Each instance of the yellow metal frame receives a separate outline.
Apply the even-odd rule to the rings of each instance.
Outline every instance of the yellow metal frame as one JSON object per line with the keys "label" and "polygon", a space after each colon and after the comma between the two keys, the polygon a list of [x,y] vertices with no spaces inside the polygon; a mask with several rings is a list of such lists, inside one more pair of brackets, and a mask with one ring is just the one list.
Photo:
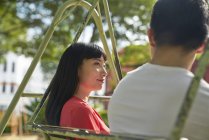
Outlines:
{"label": "yellow metal frame", "polygon": [[[101,15],[99,5],[99,0],[95,0],[92,5],[84,0],[68,0],[58,9],[50,27],[45,35],[43,40],[40,45],[36,54],[18,89],[12,101],[9,106],[0,123],[0,134],[1,136],[11,115],[21,96],[36,96],[40,97],[43,95],[39,95],[31,94],[31,95],[23,93],[23,91],[29,80],[38,62],[46,49],[47,45],[53,34],[55,27],[69,15],[64,15],[64,12],[68,9],[72,7],[74,8],[78,6],[84,7],[89,11],[87,16],[79,30],[73,42],[76,42],[80,36],[84,28],[88,22],[91,17],[92,16],[98,29],[100,37],[104,47],[105,53],[106,51],[108,61],[110,65],[110,68],[113,74],[115,82],[118,83],[122,76],[120,66],[116,49],[116,43],[112,26],[110,15],[109,8],[107,0],[102,0],[104,6],[105,14],[107,21],[113,49],[114,58],[110,57],[112,56],[107,44],[106,37],[102,25]],[[134,135],[127,134],[105,135],[98,134],[88,133],[84,130],[80,130],[69,128],[64,128],[60,127],[37,124],[36,125],[34,121],[44,103],[44,102],[47,97],[43,97],[42,102],[38,106],[29,122],[28,128],[36,131],[41,132],[60,137],[63,136],[67,137],[71,137],[102,140],[123,139],[165,139],[161,138],[146,137]],[[183,104],[180,111],[174,128],[170,136],[170,140],[179,140],[182,131],[187,117],[190,109],[195,98],[199,85],[200,81],[205,73],[206,67],[209,63],[209,45],[207,44],[205,51],[201,58],[200,57],[199,65],[195,73],[195,76],[189,88]]]}

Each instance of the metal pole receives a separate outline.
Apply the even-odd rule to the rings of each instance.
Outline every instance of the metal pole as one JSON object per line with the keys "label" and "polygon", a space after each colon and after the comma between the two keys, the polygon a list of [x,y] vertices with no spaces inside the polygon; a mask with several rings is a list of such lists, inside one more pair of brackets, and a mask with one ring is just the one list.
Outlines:
{"label": "metal pole", "polygon": [[110,16],[109,5],[108,7],[108,2],[107,0],[103,0],[103,2],[105,14],[107,21],[109,29],[109,33],[111,38],[111,41],[113,49],[113,53],[115,57],[115,63],[119,79],[121,80],[122,78],[122,74],[120,64],[118,57],[118,54],[116,48],[116,42],[114,33],[112,24]]}
{"label": "metal pole", "polygon": [[[74,2],[76,1],[67,1],[67,2],[63,4],[65,5],[64,6],[62,6],[66,8],[62,8],[62,7],[59,9],[67,9],[66,7],[68,7],[72,6],[76,4],[84,7],[89,10],[89,11],[92,15],[98,28],[100,35],[101,38],[104,45],[104,48],[107,54],[108,61],[110,62],[111,70],[113,71],[115,80],[116,80],[117,83],[119,80],[117,76],[117,73],[112,60],[110,54],[107,44],[106,39],[106,37],[103,30],[102,26],[101,17],[98,16],[98,14],[95,9],[94,9],[97,4],[97,0],[94,4],[96,5],[92,6],[88,3],[84,1],[80,1],[76,3]],[[30,119],[29,124],[33,122],[38,114],[40,109],[44,103],[45,102],[45,98],[44,101],[41,102],[37,107],[34,112],[34,113]],[[79,29],[83,29],[86,24],[87,23],[84,23],[82,27]],[[65,12],[63,11],[59,12],[63,14]],[[88,15],[87,21],[84,22],[87,22],[88,22],[89,14]],[[80,33],[79,31],[78,34]],[[78,36],[77,34],[76,36]]]}
{"label": "metal pole", "polygon": [[77,42],[80,36],[88,22],[91,17],[93,11],[97,5],[97,4],[99,1],[100,0],[95,0],[93,4],[89,10],[89,11],[87,15],[79,29],[73,41],[73,43]]}
{"label": "metal pole", "polygon": [[199,64],[197,70],[195,71],[195,75],[188,89],[186,96],[182,105],[176,121],[175,126],[172,131],[170,140],[179,140],[187,118],[190,110],[192,106],[194,100],[196,96],[199,86],[200,81],[204,75],[204,74],[209,63],[209,44],[208,42],[204,53],[201,57],[199,61]]}
{"label": "metal pole", "polygon": [[21,83],[18,89],[9,106],[2,119],[0,123],[0,134],[1,136],[3,132],[10,117],[21,96],[21,94],[23,91],[31,76],[35,68],[43,53],[45,49],[47,44],[48,44],[48,40],[45,39],[50,39],[52,34],[54,30],[54,28],[52,25],[49,30],[48,30],[44,40],[47,40],[43,42],[42,43],[39,48],[29,68],[24,77],[24,78]]}
{"label": "metal pole", "polygon": [[[78,3],[82,6],[88,9],[88,11],[91,7],[90,4],[84,1],[80,1],[82,2],[76,0],[72,1],[73,0],[68,0],[70,1],[65,2],[58,10],[53,21],[51,26],[49,28],[41,44],[40,45],[38,50],[31,64],[22,81],[19,87],[18,88],[16,93],[11,102],[0,123],[0,135],[2,135],[2,134],[11,115],[11,114],[13,111],[18,102],[20,97],[34,70],[38,62],[43,54],[50,39],[54,31],[55,26],[61,19],[62,21],[62,16],[65,10],[69,7]],[[98,28],[101,39],[104,46],[105,51],[107,55],[108,60],[110,63],[110,67],[113,72],[114,78],[117,81],[115,82],[119,82],[119,78],[118,78],[114,64],[111,58],[111,54],[110,54],[106,40],[106,37],[103,30],[102,26],[101,17],[100,19],[95,9],[92,14],[93,17]]]}
{"label": "metal pole", "polygon": [[11,112],[12,113],[20,98],[23,91],[31,76],[38,62],[43,54],[50,39],[54,31],[55,25],[60,19],[63,13],[66,8],[66,5],[65,5],[62,7],[63,9],[60,8],[57,12],[55,17],[44,38],[40,45],[38,50],[35,56],[34,57],[33,61],[32,61],[30,66],[23,79],[15,94],[15,95],[12,100],[7,110],[3,116],[0,123],[0,134],[1,136],[5,128],[7,123],[11,116]]}

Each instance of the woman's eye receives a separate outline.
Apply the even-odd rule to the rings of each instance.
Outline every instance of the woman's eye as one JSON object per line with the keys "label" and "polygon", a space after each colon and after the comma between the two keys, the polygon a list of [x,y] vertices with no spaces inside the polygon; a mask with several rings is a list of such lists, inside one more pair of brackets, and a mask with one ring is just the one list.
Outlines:
{"label": "woman's eye", "polygon": [[95,62],[94,65],[100,65],[100,63],[99,62]]}

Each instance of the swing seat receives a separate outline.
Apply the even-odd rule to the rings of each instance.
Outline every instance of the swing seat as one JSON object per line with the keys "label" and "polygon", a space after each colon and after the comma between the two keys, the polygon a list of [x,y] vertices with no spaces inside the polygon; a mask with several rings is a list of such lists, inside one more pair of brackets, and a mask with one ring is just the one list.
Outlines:
{"label": "swing seat", "polygon": [[29,124],[27,125],[27,129],[47,134],[50,138],[50,140],[60,140],[73,138],[77,138],[93,140],[166,140],[166,138],[149,136],[145,136],[129,134],[112,134],[108,135],[102,134],[96,134],[96,132],[94,131],[82,129],[66,127],[54,126],[38,124],[33,123],[35,124]]}

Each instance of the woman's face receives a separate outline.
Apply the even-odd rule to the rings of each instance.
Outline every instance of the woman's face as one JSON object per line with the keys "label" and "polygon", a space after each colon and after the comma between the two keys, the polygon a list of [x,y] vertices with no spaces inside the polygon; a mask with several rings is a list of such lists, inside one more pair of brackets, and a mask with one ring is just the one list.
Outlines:
{"label": "woman's face", "polygon": [[107,77],[106,66],[105,61],[103,57],[100,58],[84,59],[78,72],[79,82],[79,86],[81,86],[87,90],[91,91],[96,90],[100,90],[102,87],[103,82],[104,83],[106,75]]}

